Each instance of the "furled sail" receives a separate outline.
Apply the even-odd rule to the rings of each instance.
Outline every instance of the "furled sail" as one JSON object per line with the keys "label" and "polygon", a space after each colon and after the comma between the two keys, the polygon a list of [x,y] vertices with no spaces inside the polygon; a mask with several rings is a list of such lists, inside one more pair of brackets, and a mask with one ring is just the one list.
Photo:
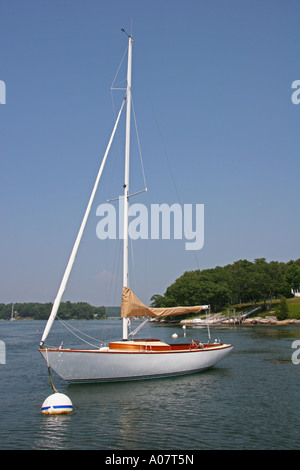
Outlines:
{"label": "furled sail", "polygon": [[135,316],[140,316],[163,317],[175,315],[180,315],[192,313],[199,313],[200,311],[208,309],[209,307],[208,305],[194,306],[184,306],[165,308],[155,308],[149,307],[143,304],[133,292],[129,287],[124,287],[123,290],[121,308],[121,315],[123,318]]}

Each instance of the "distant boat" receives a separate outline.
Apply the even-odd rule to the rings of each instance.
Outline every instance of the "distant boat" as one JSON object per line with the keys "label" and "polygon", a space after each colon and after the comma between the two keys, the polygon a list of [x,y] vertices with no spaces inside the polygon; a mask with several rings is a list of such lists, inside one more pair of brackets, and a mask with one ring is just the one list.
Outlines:
{"label": "distant boat", "polygon": [[196,318],[189,320],[180,322],[187,325],[188,326],[194,326],[206,328],[209,325],[216,325],[222,323],[223,319],[223,317],[221,313],[217,313],[217,314],[210,315],[205,318]]}
{"label": "distant boat", "polygon": [[16,320],[15,316],[14,316],[16,312],[14,312],[14,305],[12,302],[11,316],[10,320],[11,322]]}
{"label": "distant boat", "polygon": [[[154,308],[148,307],[141,302],[128,286],[128,230],[129,188],[130,133],[131,105],[132,46],[133,42],[132,36],[128,36],[127,86],[125,96],[114,126],[112,134],[100,167],[92,193],[64,275],[41,339],[39,350],[51,368],[66,381],[78,383],[87,382],[116,381],[173,376],[192,373],[212,367],[227,355],[232,349],[233,345],[217,342],[211,343],[210,338],[206,344],[196,340],[181,344],[170,344],[158,339],[130,339],[134,333],[128,334],[128,326],[130,317],[163,317],[193,313],[198,313],[206,308],[201,306],[165,308]],[[76,255],[99,182],[106,160],[125,102],[127,106],[126,115],[125,174],[123,183],[124,193],[123,274],[123,290],[121,308],[121,316],[123,320],[123,337],[118,341],[110,342],[108,346],[95,349],[65,349],[61,347],[54,348],[45,346],[45,342],[57,313]]]}

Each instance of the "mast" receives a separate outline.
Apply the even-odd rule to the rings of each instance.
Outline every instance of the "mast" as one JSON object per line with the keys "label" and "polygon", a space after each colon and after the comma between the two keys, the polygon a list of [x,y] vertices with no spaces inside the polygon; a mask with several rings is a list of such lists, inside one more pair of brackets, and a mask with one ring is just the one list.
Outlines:
{"label": "mast", "polygon": [[[126,102],[127,100],[126,119],[126,126],[125,149],[125,162],[124,191],[124,217],[123,240],[123,287],[128,287],[128,222],[129,200],[129,172],[130,150],[130,135],[131,113],[131,88],[132,66],[132,47],[133,39],[130,34],[128,44],[128,56],[127,79]],[[128,319],[123,317],[123,340],[128,340]]]}

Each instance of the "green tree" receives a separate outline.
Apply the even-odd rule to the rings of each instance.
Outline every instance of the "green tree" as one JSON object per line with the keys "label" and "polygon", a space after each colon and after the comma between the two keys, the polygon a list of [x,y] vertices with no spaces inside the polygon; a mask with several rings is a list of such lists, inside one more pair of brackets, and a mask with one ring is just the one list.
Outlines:
{"label": "green tree", "polygon": [[164,307],[181,305],[185,306],[194,305],[210,304],[214,310],[220,308],[225,305],[230,301],[231,295],[227,280],[228,275],[224,270],[224,268],[216,267],[218,268],[201,271],[199,270],[186,272],[171,285],[167,289],[164,296],[156,295],[152,296],[152,306]]}
{"label": "green tree", "polygon": [[278,320],[284,320],[288,318],[288,305],[285,297],[281,295],[280,302],[277,312],[277,316]]}
{"label": "green tree", "polygon": [[248,302],[257,302],[263,300],[266,309],[270,308],[272,304],[272,299],[281,295],[287,297],[291,296],[291,286],[296,289],[300,287],[300,259],[286,263],[272,261],[268,263],[265,258],[257,258],[253,262],[246,260],[240,260],[224,267],[217,267],[213,269],[187,271],[170,285],[163,296],[157,294],[152,297],[152,306],[161,307],[184,305],[189,305],[210,304],[213,310],[218,310],[229,304]]}
{"label": "green tree", "polygon": [[151,297],[151,306],[155,308],[164,307],[166,307],[165,302],[166,304],[166,300],[164,296],[156,294]]}
{"label": "green tree", "polygon": [[300,266],[296,263],[298,262],[290,262],[286,272],[286,280],[290,287],[290,288],[293,292],[299,289],[300,289]]}
{"label": "green tree", "polygon": [[234,262],[232,265],[228,265],[227,268],[230,273],[229,282],[229,286],[231,293],[231,304],[240,303],[250,300],[248,299],[258,298],[253,290],[253,286],[251,284],[251,279],[254,267],[253,263],[247,260],[241,260]]}

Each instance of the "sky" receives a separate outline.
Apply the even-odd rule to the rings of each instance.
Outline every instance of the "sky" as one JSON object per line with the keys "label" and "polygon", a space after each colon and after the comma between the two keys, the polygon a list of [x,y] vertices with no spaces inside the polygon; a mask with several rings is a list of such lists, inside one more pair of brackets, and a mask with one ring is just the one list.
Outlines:
{"label": "sky", "polygon": [[[130,286],[146,304],[155,293],[163,295],[167,287],[186,271],[224,266],[240,259],[264,258],[284,262],[299,258],[300,219],[299,215],[300,183],[300,105],[292,102],[292,83],[300,78],[300,4],[298,0],[130,0],[126,2],[115,0],[0,0],[0,80],[5,83],[5,104],[0,104],[0,196],[1,200],[0,261],[0,302],[53,302],[71,252],[124,92],[110,89],[127,45],[127,37],[120,28],[133,35],[133,100],[148,191],[130,200],[150,208],[152,204],[204,204],[204,246],[198,250],[185,250],[186,239],[137,240],[130,255]],[[124,129],[122,124],[105,168],[63,300],[85,301],[95,305],[119,305],[122,285],[122,242],[118,240],[100,240],[95,231],[100,218],[95,214],[98,206],[122,194]],[[139,153],[132,126],[130,193],[141,190],[144,186]],[[126,77],[121,66],[120,80]]]}

